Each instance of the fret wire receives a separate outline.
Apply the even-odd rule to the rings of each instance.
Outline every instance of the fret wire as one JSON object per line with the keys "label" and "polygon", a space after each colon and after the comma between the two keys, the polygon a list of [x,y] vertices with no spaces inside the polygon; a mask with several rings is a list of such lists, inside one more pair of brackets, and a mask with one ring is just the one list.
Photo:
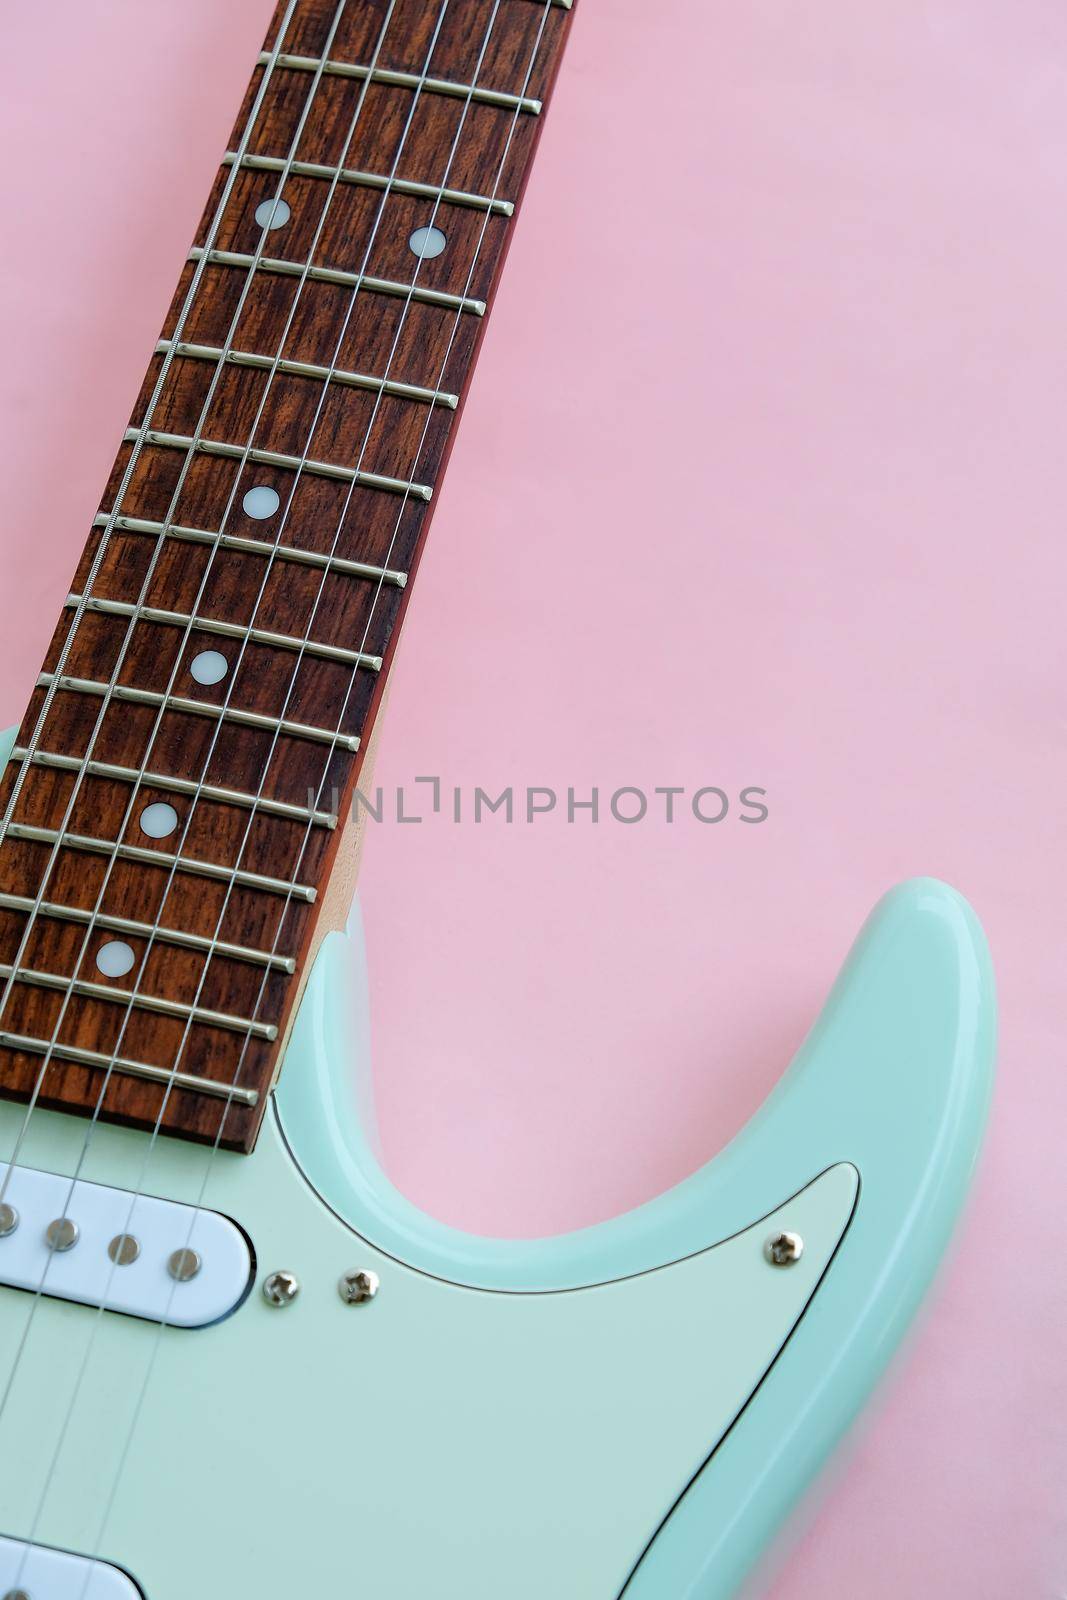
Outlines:
{"label": "fret wire", "polygon": [[287,896],[291,894],[303,902],[315,903],[318,891],[311,885],[294,884],[289,881],[195,858],[80,834],[62,828],[56,829],[21,823],[11,823],[9,831],[12,837],[34,843],[51,844],[88,853],[107,855],[118,859],[161,868],[166,867],[223,882],[233,882],[241,886]]}
{"label": "fret wire", "polygon": [[[431,45],[431,51],[435,47],[437,38],[437,32],[439,31],[442,20],[443,22],[444,13],[447,7],[448,0],[444,0],[438,20],[437,30],[435,31]],[[187,1024],[183,1041],[183,1045],[179,1049],[175,1062],[175,1070],[177,1070],[179,1061],[181,1060],[182,1049],[184,1048],[184,1043],[188,1036],[188,1026]],[[412,493],[412,489],[408,487],[404,487],[401,491],[403,493],[405,502],[410,494]],[[101,1091],[101,1096],[97,1103],[97,1107],[94,1113],[94,1119],[99,1110],[102,1100],[103,1091]],[[260,410],[257,414],[256,422],[253,426],[253,439],[254,437],[254,429],[257,424],[258,426],[259,417],[262,412],[262,404]],[[287,903],[294,893],[292,886],[291,886],[286,896]],[[354,478],[350,480],[349,487],[349,499],[351,496],[351,491],[355,480]],[[245,837],[242,843],[241,848],[243,852],[244,845],[247,841],[248,836],[248,832],[246,829]],[[261,987],[259,998],[257,1000],[257,1008],[262,1000],[263,991]],[[221,1124],[216,1140],[216,1146],[221,1136],[222,1126]],[[233,492],[237,492],[235,489],[231,494],[230,500],[227,507],[227,513],[228,515],[229,505],[232,504]],[[358,293],[358,288],[362,286],[357,280],[357,284],[353,285],[353,287]],[[296,470],[299,472],[303,470],[303,460]],[[158,1128],[162,1115],[162,1110],[155,1126]],[[301,273],[301,282],[303,282],[307,272]],[[243,657],[243,652],[245,647],[245,643],[242,643],[241,648],[241,654]],[[497,13],[497,6],[494,6],[493,16],[495,17]],[[235,1082],[240,1070],[240,1066],[239,1066],[235,1075]],[[406,304],[410,303],[410,294],[409,294],[405,303]],[[304,457],[306,460],[307,452],[307,447],[305,447]],[[248,455],[246,452],[243,459],[245,460],[249,459]],[[242,1048],[242,1054],[241,1059],[243,1062],[244,1055],[244,1051]],[[229,889],[226,896],[227,902],[229,898]],[[416,268],[415,278],[417,279],[418,273]],[[259,600],[258,595],[256,603],[258,607]],[[227,690],[227,699],[231,691]],[[340,8],[336,16],[339,17],[340,13]],[[377,401],[375,407],[375,413],[377,410]],[[142,593],[141,599],[143,602],[144,596]],[[277,738],[277,734],[275,734],[275,742]],[[123,1024],[123,1030],[125,1027],[125,1021]],[[222,1121],[224,1126],[225,1117]],[[425,67],[423,75],[425,78]],[[278,932],[280,933],[280,922]],[[120,1030],[120,1041],[122,1034]],[[483,54],[485,47],[483,44]],[[188,821],[186,824],[186,829],[188,826]],[[203,976],[201,979],[201,984],[203,981]],[[488,36],[487,34],[486,43],[488,40]],[[254,263],[252,269],[254,272]],[[279,349],[279,355],[282,353]],[[362,460],[362,451],[360,460]],[[255,616],[255,610],[252,615]],[[490,32],[491,28],[492,24],[490,24]],[[362,97],[361,99],[361,106],[362,104]],[[310,256],[309,258],[309,265],[310,263]],[[271,375],[273,378],[273,371]],[[335,544],[336,542],[336,535],[335,537]],[[321,591],[321,584],[320,586],[320,593]],[[105,1081],[105,1088],[106,1086],[106,1079]],[[355,297],[353,296],[353,302]],[[262,588],[260,592],[262,594]],[[290,688],[290,694],[291,692],[291,686]],[[347,325],[347,318],[346,323]],[[310,443],[310,436],[309,441]],[[250,445],[251,447],[251,440]],[[288,695],[287,700],[288,702]],[[169,882],[168,887],[169,889]],[[246,1044],[247,1046],[247,1039]]]}
{"label": "fret wire", "polygon": [[0,1045],[12,1050],[67,1060],[79,1065],[102,1069],[160,1084],[234,1102],[249,1107],[256,1107],[260,1097],[258,1091],[151,1064],[53,1041],[49,1041],[0,1030]]}
{"label": "fret wire", "polygon": [[[195,435],[181,435],[150,430],[145,436],[145,442],[153,446],[185,450],[190,455],[197,454],[244,461],[250,460],[262,464],[293,470],[301,467],[301,458],[286,454],[257,448],[248,449],[222,441],[204,439]],[[363,487],[399,494],[411,494],[414,498],[427,502],[432,498],[432,487],[319,461],[305,461],[302,466],[309,473],[347,483],[357,483]],[[131,427],[123,434],[124,442],[131,442],[138,437],[138,429]]]}
{"label": "fret wire", "polygon": [[[359,749],[360,740],[358,735],[337,735],[330,730],[286,719],[278,719],[228,706],[140,689],[130,685],[116,684],[111,687],[111,699],[154,706],[185,713],[210,717],[272,732],[276,729],[290,736],[338,746],[353,753]],[[108,685],[103,682],[63,674],[59,686],[65,690],[102,697],[108,692]],[[37,687],[49,688],[55,678],[55,673],[41,672],[36,679]]]}
{"label": "fret wire", "polygon": [[69,988],[82,998],[133,1005],[137,1008],[158,1014],[181,1019],[189,1019],[199,1024],[249,1035],[273,1043],[278,1033],[277,1026],[202,1007],[189,1005],[140,991],[136,992],[92,981],[0,962],[0,975],[7,977],[14,976],[15,982],[48,989],[65,991]]}
{"label": "fret wire", "polygon": [[[116,1046],[106,1064],[103,1078],[92,1114],[90,1123],[71,1180],[71,1193],[81,1172],[83,1162],[88,1151],[91,1136],[101,1112],[109,1083],[120,1059],[118,1054],[118,1050],[125,1032],[126,1022],[130,1014],[128,1009],[126,1015],[120,1027]],[[38,1097],[43,1079],[52,1058],[52,1052],[58,1041],[59,1031],[66,1013],[69,996],[65,996],[60,1009],[59,1017],[56,1023],[50,1039],[44,1046],[44,1058],[33,1087],[22,1130],[16,1139],[8,1170],[8,1177],[15,1166],[20,1152],[22,1143],[33,1107]],[[158,1112],[156,1116],[152,1133],[152,1143],[149,1147],[150,1151],[154,1146],[154,1140],[161,1126],[173,1091],[180,1079],[185,1080],[188,1076],[181,1071],[180,1065],[185,1042],[189,1033],[189,1024],[186,1023],[181,1046],[165,1078],[165,1086]],[[231,1092],[227,1096],[223,1112],[212,1148],[212,1157],[218,1148],[226,1122],[230,1107],[233,1102],[233,1096],[237,1089],[237,1082],[245,1057],[248,1041],[246,1037],[239,1056],[239,1064],[230,1087]],[[130,1440],[133,1430],[132,1424],[121,1453],[118,1469],[113,1476],[111,1489],[108,1496],[107,1505],[104,1516],[105,1523],[116,1495],[119,1479],[128,1454]],[[38,1498],[35,1520],[40,1516],[40,1512],[49,1491],[51,1485],[58,1456],[54,1456],[44,1486]],[[345,0],[341,0],[341,4],[336,9],[329,36],[324,47],[327,53],[341,18]],[[276,60],[282,37],[292,13],[292,0],[290,0],[290,5],[285,17],[285,21],[274,51],[268,58],[271,65]],[[30,1315],[30,1322],[40,1303],[40,1296],[44,1286],[44,1275],[42,1274]],[[2,1413],[12,1386],[14,1373],[9,1378],[0,1403],[0,1413]],[[35,735],[31,742],[31,746],[35,747],[39,737],[41,725],[44,719],[44,713],[40,723],[35,731]],[[131,1203],[131,1207],[136,1204],[136,1198],[142,1188],[142,1182],[139,1178],[136,1192]],[[121,655],[112,677],[112,681],[117,680],[122,660]],[[376,61],[384,38],[384,27],[374,56]],[[210,402],[210,396],[209,401],[205,403],[205,408],[197,427],[198,432],[207,413],[207,406]],[[101,1323],[102,1318],[96,1322],[90,1346],[95,1339],[95,1334]],[[292,886],[286,894],[286,909],[292,897]],[[123,477],[122,492],[124,492],[129,480],[129,475]],[[386,26],[392,14],[392,0],[390,0]],[[221,727],[221,723],[212,738],[212,749]],[[100,1310],[102,1314],[106,1300],[106,1294],[100,1301]],[[204,1194],[203,1186],[197,1203],[198,1207],[202,1203]],[[105,889],[110,873],[110,865],[103,881]],[[16,1576],[16,1583],[22,1577],[22,1564]],[[140,1409],[140,1400],[138,1400],[133,1421],[136,1423],[136,1414]],[[102,558],[103,542],[97,552],[97,558]],[[316,73],[314,81],[317,88],[320,79],[320,74]],[[257,1009],[262,999],[263,989],[261,988],[257,1003]],[[229,903],[230,891],[228,888],[225,897],[225,902]],[[76,1385],[76,1395],[81,1386],[80,1376]],[[260,250],[266,234],[265,227],[260,242]],[[127,463],[127,474],[132,471],[132,463]],[[99,729],[103,716],[103,711],[96,725]],[[92,577],[96,574],[97,564],[93,564]],[[168,891],[173,878],[173,872],[167,883]],[[279,185],[279,195],[284,184],[284,177]],[[54,851],[49,866],[49,871],[55,859]],[[222,922],[214,929],[217,937]],[[304,119],[302,118],[297,138],[299,138]],[[183,840],[188,827],[187,822],[182,834]],[[198,998],[202,986],[203,978],[198,988],[197,993]],[[145,421],[151,421],[151,410]],[[296,155],[295,142],[291,154]],[[183,466],[182,475],[183,482],[186,468]],[[43,887],[42,881],[42,892],[38,896],[38,900],[42,899]],[[91,580],[87,585],[88,590],[92,588]],[[207,1175],[205,1171],[204,1186],[206,1187]],[[101,1522],[101,1537],[103,1532],[104,1523]],[[142,1399],[147,1385],[148,1382],[142,1390]],[[174,504],[171,504],[170,511],[174,511]],[[128,1068],[128,1063],[123,1062],[123,1066]],[[276,733],[274,739],[275,744],[278,738]],[[10,990],[4,995],[6,1000]],[[265,83],[267,74],[263,74]],[[64,660],[60,665],[66,665]],[[97,730],[94,728],[94,738]],[[102,898],[103,887],[100,892]],[[259,88],[264,88],[262,83]],[[445,0],[446,6],[449,0]],[[140,598],[144,598],[143,592]],[[151,939],[148,946],[151,947]],[[192,1233],[190,1226],[190,1238]],[[436,43],[436,32],[434,38]],[[69,817],[69,806],[67,814]],[[258,1100],[258,1095],[254,1098]],[[209,1169],[211,1164],[209,1160]]]}
{"label": "fret wire", "polygon": [[[206,250],[198,245],[189,250],[188,260],[199,262],[205,255],[212,264],[237,267],[285,276],[297,276],[338,286],[358,288],[371,292],[407,299],[410,286],[396,280],[379,278],[369,274],[319,266],[308,269],[299,263],[280,258],[262,256],[257,260],[245,253],[219,249]],[[451,310],[460,310],[482,317],[486,310],[486,301],[466,296],[459,296],[430,288],[421,288],[412,298],[421,303]]]}
{"label": "fret wire", "polygon": [[[389,180],[384,176],[357,169],[296,160],[290,168],[295,176],[330,179],[336,176],[343,183],[380,190],[389,187]],[[477,193],[454,189],[445,189],[442,197],[450,204],[484,211],[510,218],[516,210],[512,201],[490,199]],[[227,152],[223,159],[223,165],[230,166],[238,165],[246,170],[278,171],[283,158],[248,154],[241,160],[235,152]],[[392,184],[392,191],[412,197],[434,199],[438,192],[433,185],[396,177]]]}
{"label": "fret wire", "polygon": [[[411,487],[401,484],[399,487],[399,492],[404,495],[405,499],[413,492]],[[408,295],[409,299],[414,297],[409,290],[408,286],[401,285],[397,286],[397,292],[402,292]],[[313,650],[315,646],[309,641],[303,641],[300,646],[301,649],[307,648]],[[284,725],[282,719],[274,719],[272,726],[276,728],[280,728]],[[442,191],[438,196],[438,203],[443,199],[447,199],[447,191]],[[159,853],[155,852],[151,852],[151,854],[157,862],[160,858]],[[379,392],[389,392],[383,383]],[[462,307],[462,303],[458,297],[451,297],[459,303],[460,310]],[[326,561],[330,562],[331,567],[335,564],[330,557],[326,557]],[[178,622],[186,620],[174,614],[169,614],[175,616]],[[197,710],[201,711],[206,708],[202,705],[195,706]],[[487,212],[493,209],[492,204],[484,208]],[[73,602],[76,606],[80,597],[75,596]],[[235,633],[241,634],[244,630],[234,629]],[[308,464],[308,470],[314,470],[313,465]],[[298,470],[302,470],[304,463],[300,463]],[[413,78],[412,83],[418,83],[419,80]],[[465,88],[458,91],[465,93]],[[236,541],[238,543],[247,542],[249,541]],[[370,280],[369,287],[374,281]],[[303,271],[299,268],[296,268],[297,271]],[[163,700],[166,697],[158,697]],[[206,789],[201,791],[207,793]],[[374,387],[379,387],[376,383]],[[529,74],[527,80],[529,82]],[[315,64],[311,63],[312,67]],[[379,583],[382,581],[379,578]],[[368,280],[362,280],[365,282]],[[484,228],[483,235],[484,237]],[[498,179],[499,182],[499,174]]]}
{"label": "fret wire", "polygon": [[[136,937],[148,937],[154,931],[161,942],[185,948],[208,950],[213,942],[205,937],[162,925],[155,925],[111,914],[101,912],[96,914],[95,924],[110,931],[131,934]],[[33,913],[36,905],[37,914],[51,920],[90,924],[95,920],[90,909],[43,900],[38,907],[33,898],[0,891],[0,908],[21,913]],[[267,966],[292,975],[297,968],[294,958],[222,941],[215,945],[216,951],[230,958],[261,966]]]}
{"label": "fret wire", "polygon": [[[259,242],[258,252],[250,265],[250,278],[254,273],[254,269],[256,269],[256,263],[261,255],[262,245],[262,238],[266,237],[266,229],[264,229],[264,234],[261,235],[261,242]],[[203,406],[202,417],[197,425],[197,435],[200,434],[200,429],[201,428],[206,415],[206,410],[208,410],[208,403],[210,403],[210,397],[208,397],[208,402],[205,402],[205,406]],[[159,435],[146,429],[146,435],[148,442],[158,442]],[[337,28],[341,14],[342,6],[339,6],[338,13],[334,14],[334,28],[331,32]],[[405,485],[399,486],[406,499],[411,492],[411,488]],[[238,456],[238,459],[242,459],[242,461],[248,461],[251,455],[247,453],[243,453],[242,456]],[[306,280],[307,272],[302,272],[301,277],[301,283]],[[182,469],[182,482],[184,482],[184,473],[188,469]],[[199,440],[194,440],[194,449]],[[213,380],[213,386],[211,386],[211,393],[214,389],[214,378]],[[310,271],[310,255],[309,258],[309,264],[306,264]],[[298,470],[302,470],[302,461],[300,466],[298,466]],[[144,599],[144,593],[141,596],[141,603]],[[282,354],[282,350],[278,350],[278,355]],[[242,645],[242,654],[245,647],[245,645]],[[146,420],[146,422],[150,422],[150,416]],[[229,691],[227,691],[227,699],[229,699]],[[442,8],[442,19],[443,17],[443,11],[446,8]],[[355,480],[349,480],[350,484]],[[429,494],[426,494],[426,498],[429,498]],[[277,739],[277,733],[275,733],[275,739]],[[334,741],[334,747],[336,747],[336,741]],[[293,149],[292,155],[296,154]],[[448,1],[449,0],[445,0],[445,6]],[[440,22],[438,22],[438,26],[440,26]],[[361,100],[359,104],[363,104]],[[230,342],[228,338],[226,342]],[[273,372],[270,376],[274,376]],[[303,454],[307,454],[306,450]],[[178,491],[174,491],[174,493],[178,493]],[[114,677],[118,677],[116,673]],[[126,1027],[124,1023],[122,1027]],[[77,614],[80,616],[81,612]],[[99,1101],[98,1103],[98,1110],[99,1108]]]}
{"label": "fret wire", "polygon": [[[34,765],[66,771],[87,771],[90,775],[125,782],[135,782],[139,778],[147,785],[185,794],[196,793],[199,787],[195,781],[146,769],[139,769],[93,760],[86,761],[79,757],[37,750],[31,758],[26,747],[16,746],[11,752],[9,759],[16,761],[32,760]],[[205,799],[248,808],[257,807],[265,813],[334,829],[338,821],[335,814],[266,797],[259,798],[244,792],[217,785],[201,784],[199,789]]]}
{"label": "fret wire", "polygon": [[[146,519],[119,516],[114,524],[120,531],[162,536],[179,541],[212,545],[219,541],[225,549],[243,550],[256,555],[274,554],[281,560],[404,588],[409,580],[406,573],[293,546],[278,546],[266,541],[240,535],[229,535],[177,524],[166,524]],[[104,512],[93,518],[93,526],[102,527],[108,522],[108,513]]]}
{"label": "fret wire", "polygon": [[[374,69],[333,59],[283,53],[276,58],[278,66],[286,70],[310,72],[322,69],[323,75],[345,77],[408,89],[422,88],[425,92],[462,99],[510,110],[539,115],[543,108],[541,100],[485,88],[479,88],[444,79],[421,78],[417,75],[388,69]],[[266,51],[260,53],[258,64],[263,65],[269,59]]]}
{"label": "fret wire", "polygon": [[306,650],[309,655],[376,672],[381,671],[382,656],[315,641],[305,645],[294,636],[279,634],[269,630],[241,625],[198,614],[182,613],[95,596],[85,596],[71,592],[65,603],[67,609],[75,609],[84,602],[87,609],[100,614],[131,618],[165,626],[177,626],[223,637],[243,639],[286,651]]}
{"label": "fret wire", "polygon": [[448,392],[376,377],[340,368],[330,369],[321,365],[288,359],[275,360],[268,356],[256,353],[231,350],[224,352],[218,347],[160,338],[155,347],[157,355],[172,350],[178,357],[214,361],[225,360],[228,365],[271,371],[275,370],[291,375],[334,382],[340,385],[387,393],[396,397],[445,406],[453,410],[458,408],[459,396]]}

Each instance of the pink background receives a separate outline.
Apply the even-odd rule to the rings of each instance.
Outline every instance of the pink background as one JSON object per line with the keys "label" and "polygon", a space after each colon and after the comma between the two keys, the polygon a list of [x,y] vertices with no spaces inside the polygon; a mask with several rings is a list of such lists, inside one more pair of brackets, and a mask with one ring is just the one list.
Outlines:
{"label": "pink background", "polygon": [[[478,1230],[523,1235],[590,1223],[651,1196],[711,1156],[751,1113],[790,1058],[870,904],[899,876],[935,872],[967,891],[987,924],[998,966],[1004,1026],[997,1103],[975,1202],[926,1321],[777,1583],[773,1600],[1052,1597],[1067,1593],[1062,1260],[1064,773],[1063,646],[1067,261],[1067,12],[1046,0],[832,0],[796,7],[769,0],[583,0],[411,613],[378,766],[385,785],[436,772],[446,784],[590,786],[765,786],[772,815],[764,826],[559,821],[372,828],[362,886],[372,954],[378,1100],[389,1171],[406,1192],[436,1215]],[[7,18],[0,180],[4,598],[0,724],[20,714],[270,10],[270,0],[183,0],[181,6],[57,1]]]}

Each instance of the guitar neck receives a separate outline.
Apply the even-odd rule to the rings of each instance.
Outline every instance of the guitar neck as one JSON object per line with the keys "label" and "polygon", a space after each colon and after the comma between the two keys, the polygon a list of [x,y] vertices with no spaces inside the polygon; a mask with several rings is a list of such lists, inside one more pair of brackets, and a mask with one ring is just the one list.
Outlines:
{"label": "guitar neck", "polygon": [[288,0],[277,8],[0,787],[0,1095],[246,1151],[253,1147],[316,936],[401,622],[564,41],[569,10],[557,0]]}

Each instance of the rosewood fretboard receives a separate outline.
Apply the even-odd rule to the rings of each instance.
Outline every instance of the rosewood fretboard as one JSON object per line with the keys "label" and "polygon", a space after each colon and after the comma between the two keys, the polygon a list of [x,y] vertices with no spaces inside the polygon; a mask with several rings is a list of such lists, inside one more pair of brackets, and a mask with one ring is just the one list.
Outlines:
{"label": "rosewood fretboard", "polygon": [[397,633],[569,20],[559,0],[299,0],[279,5],[0,788],[0,1095],[248,1150],[254,1144]]}

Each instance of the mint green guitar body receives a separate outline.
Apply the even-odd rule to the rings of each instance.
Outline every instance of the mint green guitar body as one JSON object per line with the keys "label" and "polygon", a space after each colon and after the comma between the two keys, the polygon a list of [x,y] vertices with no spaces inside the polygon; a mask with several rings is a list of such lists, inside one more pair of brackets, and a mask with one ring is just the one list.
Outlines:
{"label": "mint green guitar body", "polygon": [[[326,938],[308,986],[273,1105],[253,1156],[215,1155],[202,1203],[240,1222],[257,1254],[256,1287],[230,1317],[203,1329],[174,1328],[12,1289],[0,1289],[0,1384],[15,1372],[0,1418],[0,1535],[113,1562],[152,1600],[365,1596],[374,1600],[720,1600],[733,1595],[870,1390],[924,1293],[965,1195],[985,1122],[992,1067],[995,1010],[988,954],[973,913],[952,890],[926,879],[893,890],[870,917],[809,1039],[758,1115],[714,1161],[669,1193],[613,1222],[552,1240],[507,1242],[462,1235],[422,1215],[388,1184],[375,1157],[360,924]],[[42,1110],[33,1114],[19,1163],[54,1173],[73,1173],[88,1125]],[[196,1202],[210,1156],[205,1150],[161,1139],[152,1152],[144,1187],[159,1197]],[[98,1125],[81,1176],[99,1183],[136,1189],[147,1136]],[[353,1268],[376,1272],[381,1288],[366,1304],[345,1304],[337,1280]],[[267,1304],[260,1285],[278,1269],[296,1274],[300,1293],[282,1309]],[[780,1229],[801,1235],[804,1253],[792,1265],[772,1265],[764,1245]],[[25,1113],[0,1105],[0,1158],[9,1157]]]}

